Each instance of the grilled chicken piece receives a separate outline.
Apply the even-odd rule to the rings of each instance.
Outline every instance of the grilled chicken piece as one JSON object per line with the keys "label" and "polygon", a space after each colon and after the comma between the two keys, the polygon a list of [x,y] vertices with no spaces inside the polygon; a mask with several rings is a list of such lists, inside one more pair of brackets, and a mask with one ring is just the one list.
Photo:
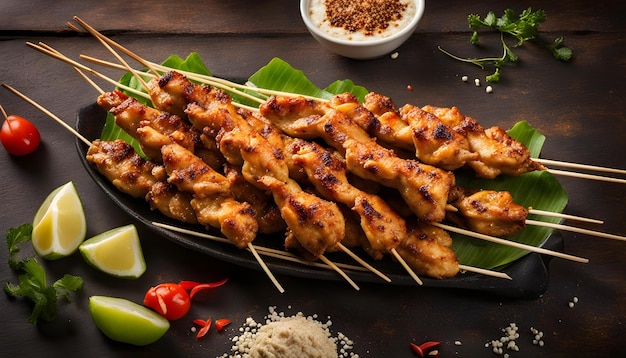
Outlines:
{"label": "grilled chicken piece", "polygon": [[212,196],[215,194],[230,194],[230,183],[227,178],[214,170],[191,152],[177,144],[174,143],[162,146],[161,150],[163,159],[163,164],[168,174],[167,182],[176,185],[180,190],[193,193],[200,198]]}
{"label": "grilled chicken piece", "polygon": [[454,131],[446,125],[436,116],[417,107],[407,104],[401,108],[400,112],[403,119],[407,121],[411,129],[416,156],[422,162],[447,170],[454,170],[464,166],[469,161],[478,159],[478,154],[470,151],[469,147],[469,143],[465,137]]}
{"label": "grilled chicken piece", "polygon": [[389,147],[402,149],[410,151],[414,151],[414,147],[410,128],[405,120],[401,118],[398,109],[390,98],[372,92],[365,96],[365,101],[362,106],[355,97],[349,94],[341,94],[333,97],[329,103],[330,106],[350,117],[371,136],[376,138]]}
{"label": "grilled chicken piece", "polygon": [[256,220],[254,211],[248,203],[235,201],[232,197],[220,194],[214,194],[214,195],[201,198],[196,195],[191,201],[191,205],[195,211],[198,222],[204,225],[208,228],[213,227],[219,228],[222,233],[228,239],[239,248],[246,248],[256,237],[258,230],[258,224]]}
{"label": "grilled chicken piece", "polygon": [[424,110],[437,116],[444,123],[455,131],[465,136],[469,143],[470,150],[478,154],[478,158],[467,163],[480,177],[492,179],[501,174],[516,176],[527,172],[547,169],[542,165],[530,159],[530,152],[524,145],[510,137],[503,129],[495,126],[485,130],[476,120],[461,113],[456,107],[448,108],[425,106]]}
{"label": "grilled chicken piece", "polygon": [[110,142],[105,141],[95,140],[92,144],[87,153],[86,158],[89,162],[94,164],[100,173],[110,180],[117,189],[136,198],[143,198],[150,190],[155,183],[164,180],[165,174],[163,167],[159,166],[152,161],[148,161],[140,157],[131,146],[122,140],[118,140]]}
{"label": "grilled chicken piece", "polygon": [[[146,106],[136,100],[118,91],[104,93],[98,99],[98,104],[114,115],[116,124],[141,143],[142,149],[147,156],[157,161],[161,161],[160,149],[163,145],[174,142],[193,152],[196,147],[202,147],[203,143],[200,138],[200,133],[178,116]],[[147,128],[153,129],[148,132]]]}
{"label": "grilled chicken piece", "polygon": [[259,232],[264,234],[284,232],[286,228],[286,222],[282,219],[279,208],[276,205],[270,193],[257,187],[246,181],[240,170],[230,165],[226,165],[225,170],[225,174],[230,183],[231,191],[235,200],[244,201],[250,204],[255,213],[259,228]]}
{"label": "grilled chicken piece", "polygon": [[156,182],[147,194],[145,198],[150,205],[151,209],[156,209],[168,217],[187,223],[193,224],[197,224],[198,222],[195,211],[191,204],[191,201],[193,197],[191,193],[180,191],[174,185],[163,182]]}
{"label": "grilled chicken piece", "polygon": [[452,240],[447,232],[441,229],[426,223],[421,223],[409,229],[409,234],[400,244],[396,249],[399,254],[411,267],[417,273],[431,277],[441,279],[453,277],[458,273],[459,269],[458,260],[455,253],[450,248]]}
{"label": "grilled chicken piece", "polygon": [[489,190],[475,191],[470,191],[458,187],[453,190],[451,197],[450,204],[458,209],[458,213],[452,212],[448,212],[448,219],[456,224],[470,229],[474,231],[488,235],[500,237],[511,235],[521,230],[525,227],[525,221],[529,211],[524,207],[514,202],[510,193],[505,191],[493,191]]}
{"label": "grilled chicken piece", "polygon": [[428,221],[441,221],[445,216],[445,207],[450,187],[454,185],[454,177],[452,173],[411,160],[400,159],[392,150],[384,149],[360,127],[344,114],[322,103],[302,97],[291,97],[277,96],[270,99],[260,106],[261,113],[277,127],[287,134],[297,138],[310,139],[320,137],[345,155],[348,170],[362,178],[375,181],[383,185],[397,189],[410,207],[420,219]]}

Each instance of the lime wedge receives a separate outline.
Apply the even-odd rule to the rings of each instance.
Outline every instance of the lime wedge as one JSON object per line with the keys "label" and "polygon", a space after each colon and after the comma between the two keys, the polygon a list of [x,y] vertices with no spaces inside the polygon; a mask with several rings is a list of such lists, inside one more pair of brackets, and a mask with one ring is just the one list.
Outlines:
{"label": "lime wedge", "polygon": [[86,240],[79,247],[80,253],[89,264],[98,269],[113,276],[124,278],[138,278],[145,272],[146,266],[137,231],[135,226],[131,224],[104,232]]}
{"label": "lime wedge", "polygon": [[36,253],[40,256],[47,259],[58,259],[69,255],[75,252],[80,244],[84,240],[86,233],[86,220],[82,205],[74,184],[70,181],[52,191],[46,198],[36,213],[33,221],[32,244]]}
{"label": "lime wedge", "polygon": [[121,298],[102,296],[91,296],[89,299],[89,308],[92,319],[98,328],[108,337],[113,340],[134,345],[141,346],[150,344],[158,340],[168,331],[170,324],[168,320],[154,311],[128,300]]}

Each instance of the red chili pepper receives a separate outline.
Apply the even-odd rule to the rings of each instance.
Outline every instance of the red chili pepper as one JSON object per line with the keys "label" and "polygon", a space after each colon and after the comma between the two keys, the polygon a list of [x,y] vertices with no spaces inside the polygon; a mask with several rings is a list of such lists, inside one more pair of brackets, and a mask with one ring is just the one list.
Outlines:
{"label": "red chili pepper", "polygon": [[180,286],[184,289],[184,290],[189,291],[194,287],[200,284],[199,282],[191,281],[181,281],[177,284]]}
{"label": "red chili pepper", "polygon": [[222,331],[225,327],[231,323],[231,321],[227,319],[219,319],[215,321],[215,326],[218,331]]}
{"label": "red chili pepper", "polygon": [[410,346],[414,353],[421,357],[424,357],[426,353],[427,353],[434,348],[440,345],[441,343],[442,342],[434,341],[428,341],[418,345],[410,342]]}
{"label": "red chili pepper", "polygon": [[223,280],[215,282],[210,283],[196,284],[191,290],[189,294],[191,300],[198,292],[208,289],[210,289],[218,287],[224,284],[229,280],[227,279],[223,279]]}
{"label": "red chili pepper", "polygon": [[429,341],[421,344],[420,343],[420,348],[425,352],[440,345],[440,342],[436,341]]}
{"label": "red chili pepper", "polygon": [[199,339],[206,335],[206,334],[209,330],[211,326],[212,320],[213,319],[209,318],[206,321],[199,319],[194,320],[193,322],[201,326],[201,329],[197,332],[196,339]]}
{"label": "red chili pepper", "polygon": [[420,357],[424,357],[424,353],[422,349],[419,345],[412,343],[410,343],[410,347],[414,353],[415,353]]}

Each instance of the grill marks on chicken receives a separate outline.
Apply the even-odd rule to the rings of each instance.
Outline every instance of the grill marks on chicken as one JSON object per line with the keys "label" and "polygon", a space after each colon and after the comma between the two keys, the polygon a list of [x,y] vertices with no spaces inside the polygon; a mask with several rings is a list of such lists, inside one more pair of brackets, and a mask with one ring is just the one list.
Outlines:
{"label": "grill marks on chicken", "polygon": [[348,116],[322,103],[300,97],[277,96],[270,99],[260,106],[262,115],[288,135],[304,139],[321,138],[341,152],[345,158],[348,170],[362,178],[375,181],[383,185],[397,189],[408,205],[419,218],[426,221],[441,221],[445,216],[445,207],[450,187],[454,184],[454,177],[452,173],[412,160],[402,159],[392,151],[381,146]]}

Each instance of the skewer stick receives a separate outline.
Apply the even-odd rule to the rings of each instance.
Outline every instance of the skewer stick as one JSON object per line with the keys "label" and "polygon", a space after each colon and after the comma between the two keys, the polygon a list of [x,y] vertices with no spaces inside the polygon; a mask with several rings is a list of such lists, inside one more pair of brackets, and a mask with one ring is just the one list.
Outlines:
{"label": "skewer stick", "polygon": [[5,83],[1,85],[16,95],[32,105],[50,117],[58,123],[64,127],[78,138],[83,142],[89,146],[92,146],[91,142],[84,137],[74,129],[58,117],[48,110],[36,102],[17,90]]}
{"label": "skewer stick", "polygon": [[147,99],[147,94],[130,87],[121,85],[118,81],[112,79],[82,64],[73,60],[59,52],[55,50],[49,46],[42,43],[38,45],[29,42],[25,43],[30,47],[31,47],[45,54],[62,61],[67,63],[83,71],[91,74],[112,84],[117,87],[119,87],[138,96],[146,97]]}
{"label": "skewer stick", "polygon": [[[209,239],[216,242],[233,244],[228,239],[217,236],[207,234],[173,226],[166,224],[155,222],[151,222],[155,226],[169,230],[194,236]],[[259,256],[256,250],[256,247],[250,243],[248,245],[248,249],[252,254],[260,265],[263,270],[267,275],[279,291],[280,293],[284,293],[285,291],[282,286],[276,279],[262,259]]]}
{"label": "skewer stick", "polygon": [[530,225],[547,227],[557,229],[585,234],[593,236],[618,240],[622,241],[626,241],[626,237],[617,235],[600,232],[581,228],[573,227],[565,225],[531,220],[526,220],[526,224]]}
{"label": "skewer stick", "polygon": [[390,250],[392,255],[394,256],[396,260],[400,263],[411,277],[416,282],[420,285],[423,285],[423,283],[419,277],[418,277],[412,269],[394,248]]}
{"label": "skewer stick", "polygon": [[464,265],[459,264],[459,269],[465,271],[478,273],[489,276],[511,280],[513,279],[507,274],[503,272],[501,272],[490,270]]}
{"label": "skewer stick", "polygon": [[[328,265],[317,262],[309,261],[303,259],[289,252],[265,247],[257,245],[254,245],[257,252],[260,254],[302,264],[332,270]],[[193,236],[209,239],[217,242],[233,244],[228,239],[221,237],[208,234],[207,233],[190,230],[158,222],[152,222],[153,225],[176,232],[182,233]],[[353,271],[369,271],[363,267],[339,263],[335,263],[336,266]]]}
{"label": "skewer stick", "polygon": [[529,251],[553,256],[577,262],[588,263],[588,259],[579,257],[550,250],[520,243],[495,237],[470,231],[440,223],[430,223],[433,225],[449,231],[484,240],[500,244],[518,248]]}
{"label": "skewer stick", "polygon": [[101,42],[104,47],[108,49],[115,58],[121,63],[125,65],[129,72],[130,72],[134,75],[144,88],[148,88],[147,83],[139,75],[138,71],[134,70],[107,42],[107,38],[92,27],[83,21],[79,18],[75,16],[74,19],[76,21],[88,31],[93,36]]}
{"label": "skewer stick", "polygon": [[572,168],[603,172],[615,173],[620,174],[626,174],[626,170],[613,168],[590,165],[576,163],[572,163],[553,160],[538,158],[533,158],[533,160],[542,164],[549,165],[558,166],[568,168]]}
{"label": "skewer stick", "polygon": [[90,78],[81,70],[76,67],[74,67],[74,68],[79,75],[86,81],[95,89],[102,95],[106,92],[100,87]]}
{"label": "skewer stick", "polygon": [[[93,36],[97,38],[101,42],[113,53],[115,53],[112,49],[109,44],[117,48],[127,55],[132,58],[146,67],[157,76],[160,74],[146,61],[142,58],[131,51],[120,45],[116,42],[110,39],[102,34],[94,28],[78,17],[74,15],[74,20],[80,24],[84,28]],[[119,56],[115,54],[116,58]]]}
{"label": "skewer stick", "polygon": [[[544,216],[561,218],[566,219],[592,223],[599,224],[603,224],[604,222],[599,220],[588,218],[577,216],[548,211],[541,210],[529,208],[528,211],[529,214],[541,215]],[[446,204],[445,210],[449,212],[458,212],[459,209],[450,204]]]}
{"label": "skewer stick", "polygon": [[547,171],[555,175],[559,175],[572,177],[586,179],[596,180],[600,181],[613,182],[622,184],[626,184],[626,179],[622,179],[589,174],[572,172],[565,171],[561,170],[549,169]]}
{"label": "skewer stick", "polygon": [[600,220],[589,218],[559,213],[534,209],[528,209],[529,214],[541,215],[544,216],[561,218],[565,219],[598,224],[603,224],[604,222]]}
{"label": "skewer stick", "polygon": [[356,261],[364,267],[381,278],[387,282],[391,282],[391,279],[359,257],[348,248],[339,242],[337,245],[343,252],[347,254]]}
{"label": "skewer stick", "polygon": [[279,283],[273,274],[269,269],[261,257],[260,257],[255,249],[254,245],[250,243],[247,244],[248,248],[255,258],[263,270],[273,283],[280,293],[284,293],[285,291],[281,284]]}
{"label": "skewer stick", "polygon": [[340,268],[334,263],[328,259],[323,255],[320,255],[318,258],[332,268],[338,273],[356,290],[360,290],[359,286]]}

